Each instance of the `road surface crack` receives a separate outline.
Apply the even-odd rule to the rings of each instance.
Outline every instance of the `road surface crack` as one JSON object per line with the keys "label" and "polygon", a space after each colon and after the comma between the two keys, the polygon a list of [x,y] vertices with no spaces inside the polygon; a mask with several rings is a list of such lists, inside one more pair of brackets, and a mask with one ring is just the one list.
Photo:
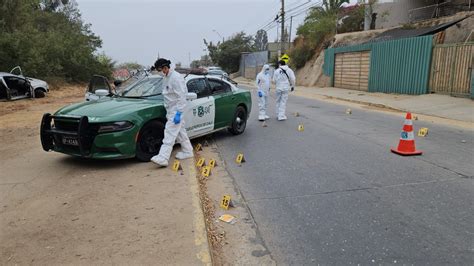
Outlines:
{"label": "road surface crack", "polygon": [[266,200],[285,199],[300,198],[311,197],[315,196],[332,194],[339,193],[345,193],[362,191],[377,190],[387,189],[408,186],[413,186],[426,184],[437,183],[456,181],[459,181],[459,178],[450,178],[448,179],[426,181],[414,182],[398,184],[382,186],[375,187],[353,188],[341,190],[337,190],[318,192],[309,194],[292,196],[267,197],[262,198],[250,199],[247,200],[248,203]]}

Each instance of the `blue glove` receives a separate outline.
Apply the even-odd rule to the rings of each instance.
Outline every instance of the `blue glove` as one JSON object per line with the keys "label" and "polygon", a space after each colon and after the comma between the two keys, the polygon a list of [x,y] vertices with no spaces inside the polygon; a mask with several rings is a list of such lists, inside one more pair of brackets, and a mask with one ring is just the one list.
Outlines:
{"label": "blue glove", "polygon": [[182,113],[178,111],[177,111],[173,120],[174,124],[179,124],[181,120],[181,115]]}
{"label": "blue glove", "polygon": [[263,91],[259,90],[258,91],[258,95],[259,97],[263,97]]}

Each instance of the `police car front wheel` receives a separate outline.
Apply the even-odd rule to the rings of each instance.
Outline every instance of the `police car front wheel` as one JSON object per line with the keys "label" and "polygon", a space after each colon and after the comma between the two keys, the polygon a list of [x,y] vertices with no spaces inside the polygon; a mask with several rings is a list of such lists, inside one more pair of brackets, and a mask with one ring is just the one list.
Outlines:
{"label": "police car front wheel", "polygon": [[245,131],[247,119],[247,113],[246,109],[242,106],[238,106],[236,109],[231,126],[229,129],[229,132],[235,135],[237,135],[241,134]]}

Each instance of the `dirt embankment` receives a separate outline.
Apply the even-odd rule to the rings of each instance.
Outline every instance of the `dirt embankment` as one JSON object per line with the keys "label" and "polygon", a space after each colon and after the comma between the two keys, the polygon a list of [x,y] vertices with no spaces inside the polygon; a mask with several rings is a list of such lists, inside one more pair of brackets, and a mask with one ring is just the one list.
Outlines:
{"label": "dirt embankment", "polygon": [[176,173],[169,168],[159,169],[153,163],[140,163],[135,160],[107,161],[84,160],[53,152],[46,153],[42,150],[39,138],[39,125],[44,112],[52,113],[66,104],[83,101],[86,85],[67,85],[53,91],[45,98],[0,103],[0,265],[92,265],[115,264],[143,265],[170,264],[183,265],[209,264],[210,260],[202,215],[199,208],[194,168],[191,160],[183,161],[184,174]]}

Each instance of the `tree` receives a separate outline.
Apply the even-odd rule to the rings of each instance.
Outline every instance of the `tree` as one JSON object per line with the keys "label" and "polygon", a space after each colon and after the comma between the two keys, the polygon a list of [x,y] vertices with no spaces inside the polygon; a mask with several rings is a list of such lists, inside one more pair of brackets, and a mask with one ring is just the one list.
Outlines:
{"label": "tree", "polygon": [[26,74],[43,78],[58,77],[73,81],[86,81],[94,74],[110,75],[114,61],[96,53],[102,44],[101,39],[92,32],[89,25],[82,21],[80,13],[74,0],[0,0],[0,69],[7,70],[15,66],[21,65]]}
{"label": "tree", "polygon": [[338,22],[337,33],[342,33],[358,31],[364,30],[363,29],[365,13],[365,6],[361,5],[357,5],[342,9],[338,14]]}
{"label": "tree", "polygon": [[138,63],[134,62],[125,62],[117,65],[116,68],[125,68],[129,70],[132,70],[142,69],[146,68],[142,65]]}
{"label": "tree", "polygon": [[349,0],[323,0],[323,6],[325,11],[329,13],[337,11],[344,3],[349,3]]}
{"label": "tree", "polygon": [[208,43],[204,38],[204,43],[207,47],[210,56],[213,62],[218,64],[221,67],[227,72],[232,73],[236,72],[239,69],[241,53],[246,52],[251,52],[255,51],[254,41],[252,36],[248,36],[243,32],[239,32],[234,35],[230,38],[222,43],[215,45],[211,42]]}
{"label": "tree", "polygon": [[261,29],[257,31],[255,39],[255,49],[258,51],[263,51],[267,49],[268,42],[268,38],[267,33],[265,30]]}
{"label": "tree", "polygon": [[193,60],[190,65],[191,68],[196,68],[200,67],[200,60]]}

